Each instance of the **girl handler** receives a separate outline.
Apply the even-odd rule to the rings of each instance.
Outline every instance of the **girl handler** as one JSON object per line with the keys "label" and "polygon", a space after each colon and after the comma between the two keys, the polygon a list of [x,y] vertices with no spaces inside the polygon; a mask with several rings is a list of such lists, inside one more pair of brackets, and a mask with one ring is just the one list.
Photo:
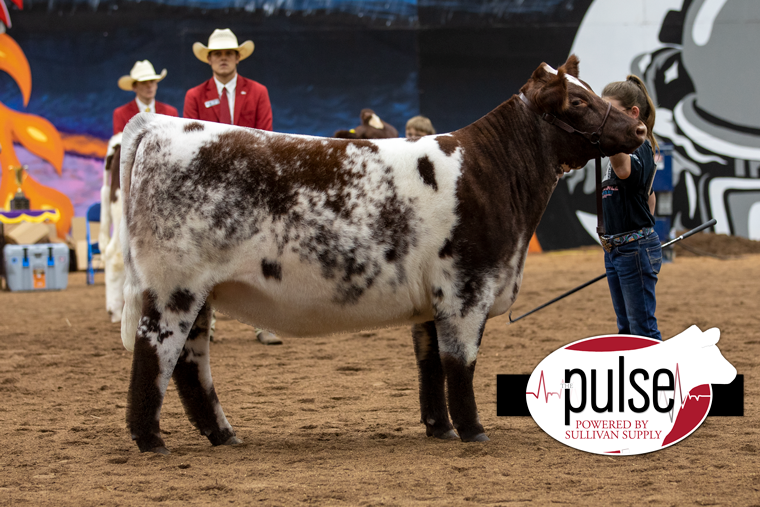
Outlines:
{"label": "girl handler", "polygon": [[629,75],[625,81],[609,83],[603,90],[602,97],[614,107],[634,118],[640,119],[648,128],[647,141],[631,155],[622,153],[608,157],[610,161],[602,186],[602,207],[606,235],[601,238],[605,251],[605,264],[608,282],[617,319],[619,333],[643,336],[662,340],[655,316],[655,289],[662,260],[660,241],[653,228],[655,221],[653,216],[655,199],[651,189],[656,169],[653,151],[659,147],[653,133],[655,118],[655,108],[643,82],[636,75]]}

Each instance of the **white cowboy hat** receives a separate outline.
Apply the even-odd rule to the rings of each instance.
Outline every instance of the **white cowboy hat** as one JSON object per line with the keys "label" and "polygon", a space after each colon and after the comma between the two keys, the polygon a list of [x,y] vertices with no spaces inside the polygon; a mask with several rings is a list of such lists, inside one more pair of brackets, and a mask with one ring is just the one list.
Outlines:
{"label": "white cowboy hat", "polygon": [[193,43],[193,51],[196,57],[204,63],[208,63],[208,53],[211,51],[231,49],[238,51],[241,61],[245,59],[251,55],[254,49],[254,43],[250,40],[245,41],[242,45],[238,45],[238,41],[234,33],[229,29],[216,29],[209,38],[208,47],[199,42]]}
{"label": "white cowboy hat", "polygon": [[142,61],[137,61],[131,70],[129,75],[122,76],[118,81],[118,85],[122,90],[129,91],[133,91],[133,85],[135,82],[154,81],[161,81],[167,76],[167,70],[163,69],[160,75],[157,75],[153,66],[147,59]]}

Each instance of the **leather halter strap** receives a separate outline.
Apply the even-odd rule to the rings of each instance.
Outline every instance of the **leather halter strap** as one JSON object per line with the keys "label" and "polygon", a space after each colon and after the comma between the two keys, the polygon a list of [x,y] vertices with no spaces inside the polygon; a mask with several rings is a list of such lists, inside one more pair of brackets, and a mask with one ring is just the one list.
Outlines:
{"label": "leather halter strap", "polygon": [[544,121],[561,129],[569,133],[575,133],[579,134],[588,140],[592,144],[596,145],[603,157],[607,155],[602,151],[599,143],[602,130],[608,118],[611,108],[611,103],[607,102],[607,109],[600,125],[595,131],[590,133],[581,131],[573,127],[549,113],[541,113],[529,99],[523,93],[519,93],[519,97],[526,105],[529,109],[541,117]]}
{"label": "leather halter strap", "polygon": [[585,138],[592,144],[596,145],[601,155],[596,155],[595,160],[596,186],[597,186],[596,196],[597,214],[597,233],[600,237],[605,235],[605,230],[603,217],[602,200],[601,156],[606,156],[602,150],[599,143],[601,136],[601,132],[609,115],[611,108],[611,103],[608,102],[606,111],[603,120],[597,129],[591,133],[580,131],[554,116],[548,113],[541,113],[527,97],[521,92],[518,96],[526,106],[548,123],[557,127],[569,133],[577,133],[581,135]]}

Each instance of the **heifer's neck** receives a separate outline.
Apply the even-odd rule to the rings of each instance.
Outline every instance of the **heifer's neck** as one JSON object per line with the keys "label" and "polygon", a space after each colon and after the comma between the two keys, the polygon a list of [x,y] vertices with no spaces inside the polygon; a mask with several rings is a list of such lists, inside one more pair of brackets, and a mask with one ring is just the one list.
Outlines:
{"label": "heifer's neck", "polygon": [[561,150],[570,148],[562,137],[569,135],[542,121],[514,97],[476,122],[457,133],[465,141],[466,167],[480,169],[474,177],[481,181],[480,188],[486,192],[501,212],[515,218],[514,224],[524,232],[532,235],[538,224],[561,174]]}

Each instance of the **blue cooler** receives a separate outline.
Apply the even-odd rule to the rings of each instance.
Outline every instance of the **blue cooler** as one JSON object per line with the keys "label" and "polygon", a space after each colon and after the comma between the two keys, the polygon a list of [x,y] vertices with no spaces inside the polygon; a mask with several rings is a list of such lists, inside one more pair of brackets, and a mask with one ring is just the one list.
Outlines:
{"label": "blue cooler", "polygon": [[5,245],[3,251],[5,274],[7,287],[11,291],[61,290],[67,288],[69,265],[69,249],[67,245],[62,243],[48,243],[46,244],[20,245]]}

